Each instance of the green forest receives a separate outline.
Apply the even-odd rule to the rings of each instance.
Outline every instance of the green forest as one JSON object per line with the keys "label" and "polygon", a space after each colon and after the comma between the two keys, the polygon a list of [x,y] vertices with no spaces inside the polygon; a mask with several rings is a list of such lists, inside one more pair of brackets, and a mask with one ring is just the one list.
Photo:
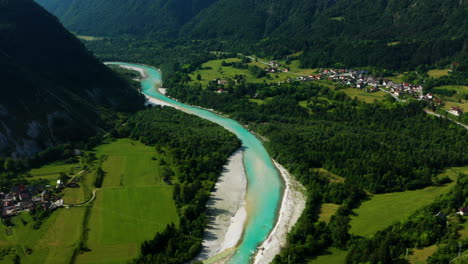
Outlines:
{"label": "green forest", "polygon": [[[117,4],[110,0],[84,1],[37,0],[41,5],[60,18],[64,25],[72,31],[82,35],[128,39],[132,38],[146,41],[186,40],[208,41],[215,40],[233,47],[229,51],[246,53],[252,49],[261,57],[273,56],[278,58],[288,56],[297,52],[303,52],[299,57],[305,67],[327,67],[338,63],[351,67],[375,66],[393,69],[411,69],[423,64],[431,65],[437,63],[448,64],[452,62],[467,63],[466,46],[467,28],[465,18],[468,6],[462,1],[446,1],[414,0],[402,2],[397,0],[385,1],[377,1],[363,0],[350,2],[345,0],[331,1],[320,0],[310,1],[305,0],[297,1],[288,0],[260,1],[253,2],[248,0],[232,1],[227,0],[195,1],[190,5],[173,0],[155,0],[139,1],[138,4],[122,1]],[[213,45],[210,51],[228,51],[214,48],[219,45]],[[106,12],[113,5],[119,6],[112,12]]]}
{"label": "green forest", "polygon": [[195,257],[201,249],[202,238],[207,221],[206,210],[206,204],[221,171],[228,157],[240,147],[240,142],[234,135],[217,125],[169,107],[155,108],[140,112],[131,117],[124,127],[119,128],[113,132],[118,137],[128,137],[139,140],[145,144],[153,146],[157,149],[168,148],[175,160],[177,171],[168,172],[168,181],[175,181],[173,195],[177,208],[180,220],[180,228],[170,225],[162,232],[155,235],[154,239],[144,242],[141,246],[141,255],[132,263],[183,263]]}
{"label": "green forest", "polygon": [[[450,119],[445,111],[426,100],[395,101],[391,95],[368,95],[366,102],[330,80],[300,82],[297,73],[267,73],[264,69],[279,61],[282,68],[317,74],[327,67],[366,70],[373,76],[424,86],[422,96],[433,93],[444,100],[445,110],[467,102],[468,68],[467,1],[419,0],[334,0],[256,0],[201,0],[193,1],[171,0],[17,0],[0,2],[0,189],[7,193],[12,187],[50,183],[57,174],[62,181],[70,179],[65,172],[54,172],[47,180],[33,176],[31,171],[47,171],[48,166],[74,167],[84,171],[81,190],[53,193],[58,197],[82,198],[99,189],[98,197],[127,197],[110,189],[116,186],[129,190],[135,186],[125,184],[124,168],[118,167],[120,156],[106,163],[107,153],[138,143],[145,159],[141,164],[154,164],[150,183],[157,182],[172,209],[171,217],[149,238],[137,235],[139,240],[127,257],[130,263],[180,264],[189,262],[200,252],[207,222],[206,204],[227,159],[242,144],[233,134],[215,124],[172,108],[144,106],[137,73],[114,66],[106,67],[101,61],[122,61],[156,66],[162,71],[167,95],[188,104],[211,109],[238,121],[259,137],[273,159],[279,162],[305,187],[306,205],[302,215],[287,237],[287,244],[275,258],[273,264],[314,263],[330,252],[341,263],[410,263],[408,253],[427,250],[426,264],[449,263],[467,243],[467,219],[455,214],[458,208],[468,206],[467,146],[468,130],[452,121],[466,122],[466,114]],[[91,240],[101,236],[90,224],[101,216],[92,215],[104,201],[92,201],[76,211],[34,211],[29,215],[3,221],[1,238],[8,236],[9,225],[34,235],[28,245],[4,240],[0,247],[0,260],[29,263],[44,248],[31,246],[39,237],[57,219],[69,219],[50,236],[72,228],[70,243],[50,242],[76,263],[99,257],[99,243]],[[356,224],[376,203],[403,194],[428,198],[393,220],[364,235]],[[447,118],[425,114],[428,109],[437,111]],[[215,76],[228,68],[234,76]],[[117,185],[108,184],[110,173]]]}
{"label": "green forest", "polygon": [[[354,263],[382,261],[382,254],[388,254],[381,263],[391,263],[402,254],[403,247],[432,245],[460,227],[430,231],[423,228],[432,224],[422,221],[417,228],[434,234],[423,243],[418,242],[420,238],[409,239],[405,244],[388,253],[377,251],[368,256],[364,255],[362,247],[368,240],[353,237],[349,232],[350,215],[369,194],[384,193],[418,189],[428,186],[445,184],[452,179],[437,176],[447,167],[467,165],[466,143],[468,138],[467,130],[447,120],[428,116],[423,111],[425,102],[395,103],[390,99],[370,104],[350,98],[343,92],[313,83],[294,83],[277,85],[255,84],[242,84],[225,86],[226,93],[216,94],[216,84],[205,88],[174,82],[168,91],[170,95],[189,103],[219,110],[240,121],[266,139],[264,143],[273,158],[285,166],[307,189],[307,204],[304,213],[288,238],[289,244],[276,259],[274,263],[302,263],[331,246],[350,250],[347,262]],[[434,210],[445,210],[466,204],[466,195],[463,190],[465,176],[461,175],[458,181],[458,188],[450,203],[435,202],[430,209],[422,209],[421,213],[432,221]],[[340,204],[339,208],[328,224],[317,220],[322,203]],[[329,181],[328,174],[319,171],[322,169],[344,178],[344,182]],[[380,247],[382,238],[377,235],[372,239]],[[389,245],[402,238],[392,236],[392,240],[386,240]],[[251,102],[250,97],[264,103]],[[305,100],[306,106],[298,105]],[[388,248],[386,243],[382,248]],[[408,233],[414,232],[409,228]]]}

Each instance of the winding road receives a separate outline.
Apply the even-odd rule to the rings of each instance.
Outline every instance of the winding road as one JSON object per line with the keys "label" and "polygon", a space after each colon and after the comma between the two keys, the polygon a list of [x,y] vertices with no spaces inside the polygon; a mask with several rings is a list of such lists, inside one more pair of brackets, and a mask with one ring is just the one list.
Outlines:
{"label": "winding road", "polygon": [[455,123],[459,125],[464,127],[464,128],[468,130],[468,126],[462,123],[447,117],[440,114],[438,114],[432,111],[424,109],[424,112],[430,115],[431,115],[441,118],[446,118]]}
{"label": "winding road", "polygon": [[64,207],[75,207],[84,206],[92,202],[96,197],[96,192],[101,189],[99,188],[98,188],[93,191],[92,196],[89,200],[82,203],[76,204],[63,204]]}

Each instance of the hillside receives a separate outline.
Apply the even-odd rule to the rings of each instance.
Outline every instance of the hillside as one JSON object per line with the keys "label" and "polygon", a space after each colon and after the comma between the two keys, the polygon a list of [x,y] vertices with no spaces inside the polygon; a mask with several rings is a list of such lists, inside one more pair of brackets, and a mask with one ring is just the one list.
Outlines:
{"label": "hillside", "polygon": [[92,0],[37,0],[38,3],[42,5],[51,12],[61,18],[65,26],[71,30],[79,34],[103,36],[116,35],[122,35],[145,36],[156,35],[162,37],[173,36],[178,33],[179,28],[196,15],[202,9],[210,5],[217,0],[195,0],[191,1],[181,0],[102,0],[98,1]]}
{"label": "hillside", "polygon": [[265,55],[284,56],[300,51],[304,51],[300,58],[305,66],[328,66],[338,63],[353,66],[376,66],[390,68],[409,68],[424,64],[433,64],[439,62],[450,63],[455,59],[459,61],[462,51],[466,53],[467,21],[465,17],[468,10],[468,1],[418,0],[397,1],[343,0],[300,0],[296,1],[288,0],[246,0],[232,1],[228,0],[188,1],[189,3],[176,3],[177,0],[127,1],[120,0],[117,4],[108,0],[93,1],[89,0],[36,0],[58,16],[69,29],[80,34],[96,36],[114,36],[130,35],[136,37],[150,37],[159,36],[162,41],[167,36],[177,36],[181,38],[229,40],[233,43],[246,42]]}
{"label": "hillside", "polygon": [[201,13],[183,28],[183,34],[196,38],[221,38],[261,40],[260,48],[266,54],[281,56],[304,50],[301,59],[303,64],[309,66],[328,66],[337,63],[353,66],[376,66],[390,68],[400,68],[415,67],[422,64],[433,64],[443,59],[457,57],[463,49],[466,53],[466,44],[465,40],[468,35],[466,15],[468,10],[468,1],[418,0],[397,1],[341,0],[331,1],[327,0],[273,1],[255,1],[245,0],[237,1],[221,0],[214,5]]}
{"label": "hillside", "polygon": [[80,139],[93,134],[105,125],[103,119],[104,115],[112,115],[112,110],[131,111],[138,109],[142,100],[137,91],[131,89],[128,83],[102,64],[71,34],[59,23],[57,19],[31,0],[0,1],[0,71],[2,75],[0,82],[1,95],[0,100],[0,154],[12,153],[16,156],[25,156],[41,150],[48,146],[67,141]]}

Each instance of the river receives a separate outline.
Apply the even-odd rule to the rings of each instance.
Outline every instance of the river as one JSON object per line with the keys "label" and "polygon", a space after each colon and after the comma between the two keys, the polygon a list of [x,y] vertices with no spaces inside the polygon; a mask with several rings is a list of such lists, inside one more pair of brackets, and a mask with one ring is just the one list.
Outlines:
{"label": "river", "polygon": [[275,225],[279,206],[281,201],[283,184],[281,178],[268,153],[261,142],[251,133],[236,121],[228,118],[200,108],[189,106],[171,99],[158,92],[157,87],[161,87],[162,79],[161,73],[156,69],[151,67],[127,63],[114,63],[120,65],[125,65],[144,69],[146,73],[146,77],[141,82],[142,88],[142,92],[147,95],[163,101],[187,113],[193,114],[202,118],[216,123],[235,134],[242,142],[244,149],[244,163],[248,185],[246,196],[247,219],[242,239],[229,263],[238,264],[249,263],[253,255],[260,243],[264,241]]}

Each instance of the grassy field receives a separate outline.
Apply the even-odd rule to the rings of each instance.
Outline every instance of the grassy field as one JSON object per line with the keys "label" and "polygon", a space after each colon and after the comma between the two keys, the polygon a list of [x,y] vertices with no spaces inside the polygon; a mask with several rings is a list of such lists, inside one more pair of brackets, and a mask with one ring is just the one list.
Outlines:
{"label": "grassy field", "polygon": [[438,246],[437,245],[433,245],[431,246],[419,249],[415,249],[408,257],[408,261],[412,264],[422,264],[426,263],[426,259],[430,256],[437,250]]}
{"label": "grassy field", "polygon": [[461,103],[450,101],[445,101],[445,105],[444,109],[449,110],[451,110],[451,107],[458,107],[462,109],[464,113],[467,113],[468,111],[468,101],[466,100],[464,100],[463,103]]}
{"label": "grassy field", "polygon": [[445,105],[444,109],[449,110],[450,110],[452,106],[459,107],[464,110],[465,114],[468,110],[468,100],[465,100],[463,94],[468,94],[468,86],[454,85],[449,85],[445,86],[441,86],[433,88],[436,90],[438,89],[449,90],[453,90],[457,92],[457,93],[450,97],[445,96],[436,94],[437,95],[442,98],[443,102],[444,100]]}
{"label": "grassy field", "polygon": [[404,74],[400,74],[396,76],[387,77],[387,79],[389,79],[393,81],[394,82],[398,83],[402,83],[404,82],[403,80]]}
{"label": "grassy field", "polygon": [[428,71],[428,75],[433,78],[441,78],[439,77],[447,76],[448,74],[448,69],[436,69]]}
{"label": "grassy field", "polygon": [[[171,167],[170,155],[158,153],[151,147],[146,146],[139,142],[128,139],[122,139],[98,147],[95,151],[98,157],[107,156],[101,166],[106,173],[102,188],[97,191],[96,199],[88,208],[82,207],[61,208],[53,212],[37,230],[32,227],[33,219],[28,213],[12,218],[14,228],[8,229],[4,225],[0,225],[0,263],[12,263],[17,254],[20,258],[22,264],[34,264],[39,263],[54,264],[71,263],[73,255],[82,240],[84,219],[86,210],[90,211],[89,218],[86,245],[91,251],[81,254],[75,259],[75,263],[115,264],[127,262],[138,254],[140,245],[144,240],[151,239],[169,223],[178,223],[178,217],[172,195],[172,186],[165,184],[161,176],[163,167],[160,163],[162,159]],[[76,178],[80,188],[65,188],[63,197],[65,203],[74,204],[89,200],[94,189],[94,171],[79,174]],[[57,163],[30,171],[34,178],[47,178],[55,182],[61,172],[77,172],[77,164],[66,164]]]}
{"label": "grassy field", "polygon": [[308,261],[307,263],[310,264],[341,264],[345,263],[345,259],[348,251],[344,251],[336,248],[329,248],[324,254]]}
{"label": "grassy field", "polygon": [[468,238],[468,219],[465,219],[465,222],[463,224],[463,228],[457,232],[459,233],[459,234],[462,239],[464,238]]}
{"label": "grassy field", "polygon": [[358,99],[367,103],[372,103],[376,100],[382,100],[384,97],[386,93],[382,91],[380,91],[372,93],[368,93],[364,91],[353,88],[349,88],[341,90],[342,91],[352,98],[357,97]]}
{"label": "grassy field", "polygon": [[[356,215],[352,216],[350,233],[365,237],[371,237],[377,232],[396,222],[403,220],[420,208],[431,203],[435,197],[449,190],[454,184],[454,182],[444,186],[432,186],[420,190],[383,194],[373,195],[370,200],[363,202],[361,206],[354,211]],[[448,175],[452,180],[456,180],[457,170],[464,173],[468,172],[468,167],[463,167],[459,168],[450,168],[440,175]]]}
{"label": "grassy field", "polygon": [[262,105],[266,103],[265,100],[261,99],[249,99],[250,102],[252,102],[256,103],[260,105]]}
{"label": "grassy field", "polygon": [[319,216],[319,221],[323,221],[327,223],[330,221],[331,217],[335,214],[338,209],[340,205],[329,203],[324,203],[326,204],[322,204]]}
{"label": "grassy field", "polygon": [[332,173],[327,170],[323,168],[319,168],[314,170],[318,171],[321,176],[324,176],[328,178],[330,182],[339,183],[341,183],[345,181],[345,178],[342,177]]}
{"label": "grassy field", "polygon": [[81,222],[84,215],[85,208],[73,208],[69,209],[61,209],[54,212],[37,230],[32,228],[32,216],[25,214],[16,217],[12,220],[15,225],[12,229],[12,234],[8,236],[5,225],[0,225],[0,249],[14,248],[18,252],[6,256],[0,259],[0,263],[10,263],[15,254],[19,255],[22,264],[30,264],[45,263],[56,264],[69,263],[75,250],[78,246],[82,231],[81,226]]}
{"label": "grassy field", "polygon": [[66,174],[71,176],[77,173],[81,170],[78,163],[68,164],[57,162],[59,163],[55,163],[41,167],[42,168],[33,169],[29,172],[32,176],[33,177],[28,179],[30,180],[34,180],[43,179],[49,180],[50,184],[56,184],[56,182],[59,177],[61,172],[66,173]]}
{"label": "grassy field", "polygon": [[174,222],[178,225],[178,218],[175,205],[172,199],[172,187],[163,182],[162,176],[162,166],[158,163],[164,158],[166,162],[170,164],[170,159],[160,153],[158,153],[151,147],[146,146],[139,142],[128,139],[123,139],[103,145],[96,149],[97,156],[107,155],[107,157],[101,166],[106,173],[102,189],[98,191],[97,195],[92,207],[88,226],[89,230],[86,245],[92,250],[78,256],[77,263],[124,263],[139,254],[139,246],[145,240],[153,238],[156,233],[163,230],[167,224]]}
{"label": "grassy field", "polygon": [[[222,66],[223,61],[227,63],[234,62],[240,62],[241,60],[237,58],[228,58],[226,59],[213,60],[202,64],[202,68],[207,68],[202,70],[198,70],[190,74],[191,82],[192,84],[199,83],[203,86],[205,86],[211,81],[215,79],[220,79],[225,80],[230,79],[234,79],[235,75],[244,75],[247,83],[261,83],[265,82],[268,83],[283,82],[290,78],[295,78],[298,76],[293,74],[287,73],[276,73],[268,74],[272,79],[265,78],[256,78],[252,75],[248,69],[238,69],[231,66]],[[254,65],[259,67],[263,69],[269,66],[262,63],[253,61],[248,65]],[[201,80],[196,80],[199,73],[201,77]]]}
{"label": "grassy field", "polygon": [[318,69],[313,69],[301,68],[300,65],[300,61],[298,60],[293,60],[288,66],[291,72],[307,75],[314,74],[318,73]]}

